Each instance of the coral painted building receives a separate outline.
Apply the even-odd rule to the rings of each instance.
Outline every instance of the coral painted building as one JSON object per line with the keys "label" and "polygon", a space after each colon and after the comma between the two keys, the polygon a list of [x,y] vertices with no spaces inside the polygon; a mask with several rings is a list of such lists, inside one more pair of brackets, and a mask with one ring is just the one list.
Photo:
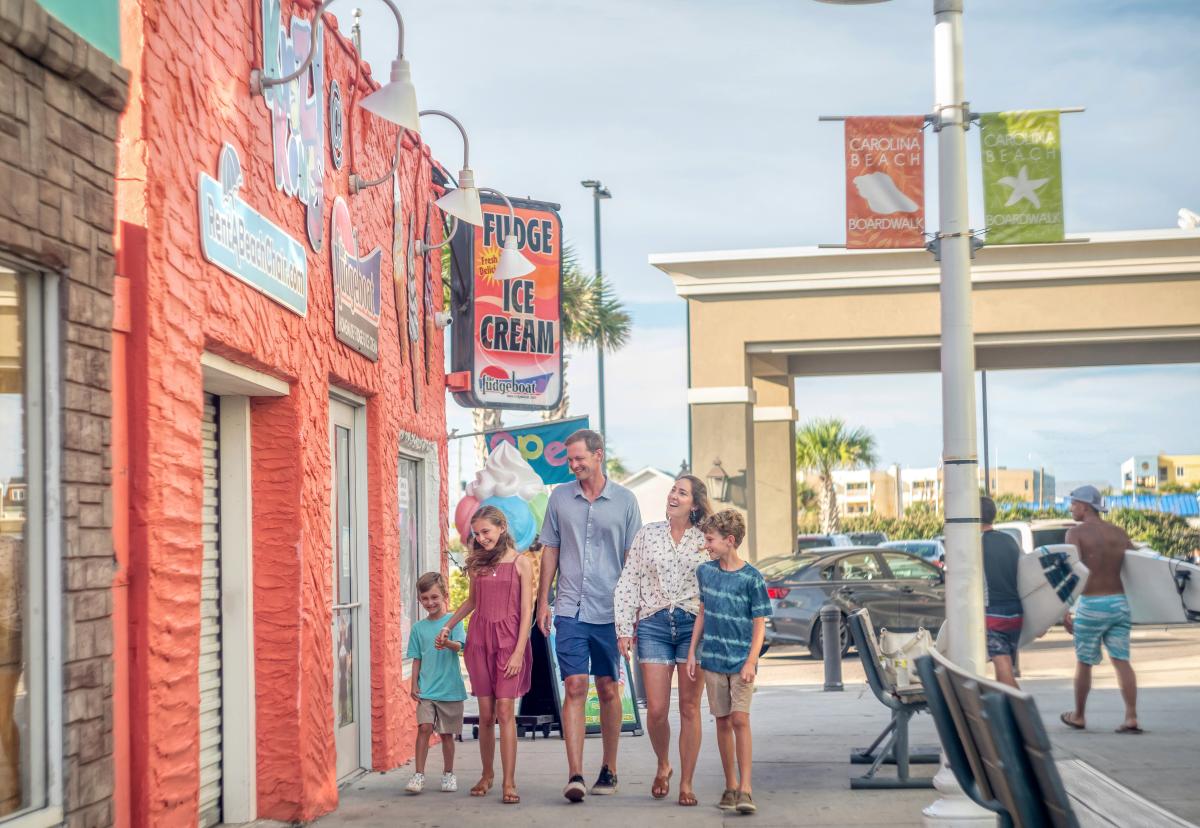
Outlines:
{"label": "coral painted building", "polygon": [[[441,243],[442,227],[430,153],[412,134],[404,136],[397,173],[382,184],[351,193],[350,175],[382,176],[396,151],[397,128],[355,105],[378,85],[329,14],[314,36],[312,1],[122,0],[124,63],[131,73],[129,105],[119,125],[116,317],[115,357],[125,368],[114,389],[114,507],[129,517],[114,539],[129,583],[115,613],[114,745],[117,824],[165,826],[314,818],[338,806],[338,783],[363,768],[388,769],[409,760],[416,723],[403,655],[407,630],[419,617],[414,584],[420,572],[443,567],[446,460],[443,336],[433,320],[442,303],[440,251],[414,256],[415,241]],[[277,79],[290,72],[315,47],[313,65],[299,80],[252,95],[251,69]]]}

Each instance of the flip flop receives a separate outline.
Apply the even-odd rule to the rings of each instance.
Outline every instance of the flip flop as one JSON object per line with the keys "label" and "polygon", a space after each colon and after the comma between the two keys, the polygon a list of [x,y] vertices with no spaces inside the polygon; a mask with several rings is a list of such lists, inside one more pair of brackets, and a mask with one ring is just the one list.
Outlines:
{"label": "flip flop", "polygon": [[1138,726],[1128,726],[1123,724],[1114,731],[1116,734],[1123,734],[1140,735],[1146,732]]}
{"label": "flip flop", "polygon": [[470,795],[474,797],[482,797],[488,794],[493,784],[493,780],[489,778],[485,780],[481,779],[477,784],[470,789]]}
{"label": "flip flop", "polygon": [[505,790],[502,797],[502,803],[507,805],[510,804],[520,804],[520,797],[517,793],[515,788],[511,789]]}
{"label": "flip flop", "polygon": [[655,776],[652,785],[651,793],[653,798],[658,799],[664,799],[669,793],[670,780],[673,775],[673,769],[663,776]]}
{"label": "flip flop", "polygon": [[1071,729],[1078,730],[1084,730],[1086,729],[1085,725],[1078,724],[1070,718],[1070,712],[1065,712],[1060,715],[1060,721]]}

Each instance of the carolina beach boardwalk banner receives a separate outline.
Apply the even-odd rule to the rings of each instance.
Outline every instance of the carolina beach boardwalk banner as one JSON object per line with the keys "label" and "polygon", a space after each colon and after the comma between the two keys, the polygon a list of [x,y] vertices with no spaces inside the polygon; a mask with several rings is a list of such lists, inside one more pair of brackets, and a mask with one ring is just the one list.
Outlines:
{"label": "carolina beach boardwalk banner", "polygon": [[923,134],[924,116],[893,116],[889,117],[853,117],[845,119],[846,197],[846,247],[854,249],[875,248],[921,248],[925,246]]}
{"label": "carolina beach boardwalk banner", "polygon": [[997,113],[984,113],[980,116],[983,183],[984,188],[986,239],[988,244],[1044,243],[1063,241],[1064,234],[1060,131],[1060,113],[1056,111],[1013,111]]}

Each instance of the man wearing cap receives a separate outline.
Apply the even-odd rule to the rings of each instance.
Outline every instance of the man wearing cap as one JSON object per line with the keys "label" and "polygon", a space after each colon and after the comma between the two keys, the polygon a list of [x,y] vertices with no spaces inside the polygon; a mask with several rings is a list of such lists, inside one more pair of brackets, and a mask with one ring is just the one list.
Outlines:
{"label": "man wearing cap", "polygon": [[1104,508],[1101,494],[1095,486],[1081,486],[1070,493],[1070,513],[1079,523],[1068,531],[1065,541],[1078,547],[1081,562],[1088,568],[1090,574],[1076,606],[1073,621],[1070,612],[1064,619],[1065,628],[1074,635],[1077,666],[1074,684],[1076,710],[1062,713],[1061,721],[1072,729],[1085,729],[1085,708],[1092,681],[1092,668],[1101,662],[1101,642],[1111,659],[1125,707],[1125,719],[1116,732],[1124,734],[1140,734],[1136,708],[1136,678],[1130,662],[1130,633],[1131,615],[1121,578],[1121,572],[1126,550],[1133,546],[1124,530],[1100,518]]}

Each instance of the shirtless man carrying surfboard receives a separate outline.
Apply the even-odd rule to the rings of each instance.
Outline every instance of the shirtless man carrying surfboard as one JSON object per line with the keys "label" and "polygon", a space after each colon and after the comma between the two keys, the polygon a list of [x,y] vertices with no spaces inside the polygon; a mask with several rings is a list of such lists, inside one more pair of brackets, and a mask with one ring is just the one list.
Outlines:
{"label": "shirtless man carrying surfboard", "polygon": [[1084,713],[1092,682],[1092,668],[1101,662],[1101,641],[1111,659],[1125,707],[1125,718],[1117,733],[1140,734],[1136,709],[1136,678],[1129,660],[1131,615],[1121,576],[1126,549],[1132,548],[1132,541],[1122,529],[1101,519],[1100,513],[1105,511],[1101,494],[1095,486],[1081,486],[1070,493],[1070,513],[1080,523],[1068,531],[1065,540],[1078,548],[1081,561],[1090,573],[1073,618],[1069,612],[1064,618],[1064,626],[1074,637],[1077,665],[1074,683],[1075,710],[1063,713],[1060,720],[1070,728],[1082,730],[1086,724]]}

